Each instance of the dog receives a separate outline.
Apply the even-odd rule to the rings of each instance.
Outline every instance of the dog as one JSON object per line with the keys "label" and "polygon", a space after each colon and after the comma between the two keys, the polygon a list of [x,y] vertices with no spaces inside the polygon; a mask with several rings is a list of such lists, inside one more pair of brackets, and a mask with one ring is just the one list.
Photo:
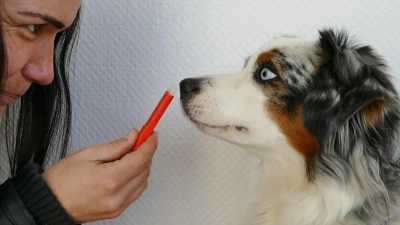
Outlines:
{"label": "dog", "polygon": [[265,186],[259,202],[250,211],[257,212],[241,224],[288,225],[360,225],[400,224],[400,160],[399,137],[400,109],[399,98],[384,60],[370,46],[358,44],[345,30],[326,28],[318,31],[319,38],[312,40],[293,37],[284,37],[275,39],[264,45],[254,54],[247,58],[244,68],[236,74],[212,75],[184,79],[179,83],[182,109],[189,119],[204,133],[237,145],[261,158],[266,175],[258,179],[265,179]]}

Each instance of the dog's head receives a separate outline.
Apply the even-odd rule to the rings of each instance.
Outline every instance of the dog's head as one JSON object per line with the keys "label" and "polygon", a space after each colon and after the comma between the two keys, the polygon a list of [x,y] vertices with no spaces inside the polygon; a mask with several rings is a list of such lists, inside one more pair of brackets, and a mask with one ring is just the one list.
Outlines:
{"label": "dog's head", "polygon": [[320,37],[317,41],[294,38],[281,38],[273,40],[247,59],[243,70],[235,74],[206,76],[186,79],[180,82],[181,99],[183,108],[188,117],[204,132],[248,149],[262,149],[266,151],[278,151],[282,145],[289,145],[304,156],[310,174],[316,163],[327,151],[346,160],[358,139],[373,135],[368,145],[375,145],[377,141],[391,143],[392,134],[398,125],[397,93],[385,72],[386,68],[382,60],[367,46],[359,46],[351,42],[344,32],[335,32],[331,30],[320,31]]}

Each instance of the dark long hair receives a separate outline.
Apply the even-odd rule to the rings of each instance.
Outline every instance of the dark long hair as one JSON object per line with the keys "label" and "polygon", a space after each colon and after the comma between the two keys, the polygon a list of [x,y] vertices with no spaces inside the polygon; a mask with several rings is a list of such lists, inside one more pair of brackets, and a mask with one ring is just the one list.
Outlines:
{"label": "dark long hair", "polygon": [[[70,138],[72,113],[69,86],[69,74],[71,58],[75,51],[75,47],[78,40],[81,9],[79,9],[76,17],[71,26],[57,34],[55,39],[53,60],[54,66],[54,79],[51,84],[44,86],[33,83],[26,93],[23,95],[17,103],[8,106],[5,115],[5,142],[9,157],[11,171],[11,175],[15,176],[17,170],[24,165],[30,162],[33,162],[43,166],[56,161],[65,156],[68,148],[68,143]],[[4,41],[1,34],[0,53],[0,82],[4,76],[6,63],[6,57],[4,49]]]}

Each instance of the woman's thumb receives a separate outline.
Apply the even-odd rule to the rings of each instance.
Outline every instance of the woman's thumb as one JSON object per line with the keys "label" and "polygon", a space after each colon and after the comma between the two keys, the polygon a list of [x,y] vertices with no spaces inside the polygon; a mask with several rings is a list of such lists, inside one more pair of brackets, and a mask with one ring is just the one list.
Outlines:
{"label": "woman's thumb", "polygon": [[122,138],[106,143],[96,146],[96,152],[97,160],[103,162],[111,162],[117,160],[121,158],[129,152],[132,151],[133,146],[136,140],[138,135],[138,131],[136,129],[132,129],[128,134],[126,137]]}

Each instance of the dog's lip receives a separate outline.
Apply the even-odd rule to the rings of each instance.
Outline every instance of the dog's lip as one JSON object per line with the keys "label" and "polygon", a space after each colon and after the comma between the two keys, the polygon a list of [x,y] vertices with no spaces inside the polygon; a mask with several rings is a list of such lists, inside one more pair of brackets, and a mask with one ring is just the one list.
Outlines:
{"label": "dog's lip", "polygon": [[245,131],[249,130],[245,127],[240,125],[212,125],[202,122],[192,119],[191,119],[194,123],[200,126],[204,126],[212,128],[221,129],[230,129],[228,128],[236,129],[238,131]]}

